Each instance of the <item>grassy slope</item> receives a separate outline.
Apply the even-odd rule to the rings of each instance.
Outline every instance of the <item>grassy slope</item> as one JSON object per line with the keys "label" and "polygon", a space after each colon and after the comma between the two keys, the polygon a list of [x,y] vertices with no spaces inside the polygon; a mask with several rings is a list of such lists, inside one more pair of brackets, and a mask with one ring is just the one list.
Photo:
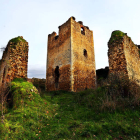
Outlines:
{"label": "grassy slope", "polygon": [[74,140],[99,139],[105,140],[112,139],[127,139],[140,139],[140,112],[139,107],[134,108],[126,107],[122,109],[114,110],[107,109],[103,110],[101,108],[105,95],[104,88],[99,88],[95,91],[93,90],[89,90],[77,93],[73,93],[61,91],[55,92],[48,92],[42,91],[42,95],[36,94],[30,91],[34,86],[30,83],[22,81],[13,81],[12,91],[14,95],[13,99],[18,99],[13,105],[13,107],[8,109],[7,113],[5,115],[5,124],[0,124],[0,139],[29,139],[54,140],[66,140],[70,139]]}

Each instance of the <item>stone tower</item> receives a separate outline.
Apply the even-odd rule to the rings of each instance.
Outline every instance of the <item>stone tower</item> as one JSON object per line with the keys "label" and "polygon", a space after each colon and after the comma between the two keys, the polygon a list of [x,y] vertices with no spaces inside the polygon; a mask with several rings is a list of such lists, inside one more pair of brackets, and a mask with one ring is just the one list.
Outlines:
{"label": "stone tower", "polygon": [[20,36],[15,38],[14,38],[9,41],[3,53],[2,59],[0,61],[0,87],[4,85],[6,85],[15,78],[27,78],[27,72],[28,56],[28,42],[25,41],[22,36]]}
{"label": "stone tower", "polygon": [[92,31],[80,21],[76,22],[74,17],[70,17],[65,23],[60,26],[59,27],[59,35],[57,35],[54,31],[53,33],[48,35],[48,47],[47,56],[46,87],[47,92],[48,91],[61,90],[71,91],[75,92],[80,91],[87,89],[91,89],[95,87],[96,76],[95,59],[94,52],[93,31]]}

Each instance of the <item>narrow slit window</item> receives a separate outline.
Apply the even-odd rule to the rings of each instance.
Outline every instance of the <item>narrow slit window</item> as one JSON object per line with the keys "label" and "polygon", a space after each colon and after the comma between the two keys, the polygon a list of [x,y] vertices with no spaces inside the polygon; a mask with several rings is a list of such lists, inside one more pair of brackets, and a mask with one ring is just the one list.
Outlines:
{"label": "narrow slit window", "polygon": [[87,59],[87,51],[88,50],[84,49],[84,55]]}

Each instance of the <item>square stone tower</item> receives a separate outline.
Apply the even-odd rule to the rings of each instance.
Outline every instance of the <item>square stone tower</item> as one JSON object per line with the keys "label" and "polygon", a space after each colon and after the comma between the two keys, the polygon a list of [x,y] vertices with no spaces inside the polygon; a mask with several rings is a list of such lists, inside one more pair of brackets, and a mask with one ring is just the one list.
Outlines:
{"label": "square stone tower", "polygon": [[70,17],[63,25],[59,26],[59,35],[57,35],[54,31],[53,33],[48,35],[48,46],[47,57],[46,86],[46,90],[48,91],[61,90],[71,91],[75,92],[80,91],[87,89],[93,89],[95,86],[96,78],[95,57],[94,52],[93,31],[92,31],[80,21],[76,22],[74,17]]}

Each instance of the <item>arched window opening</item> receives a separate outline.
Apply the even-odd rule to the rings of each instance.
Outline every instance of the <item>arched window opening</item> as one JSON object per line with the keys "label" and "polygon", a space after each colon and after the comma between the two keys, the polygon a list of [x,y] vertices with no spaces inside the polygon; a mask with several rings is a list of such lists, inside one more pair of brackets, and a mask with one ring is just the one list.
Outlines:
{"label": "arched window opening", "polygon": [[81,34],[85,35],[85,31],[83,27],[81,27]]}
{"label": "arched window opening", "polygon": [[55,40],[57,40],[59,36],[58,34],[56,37],[55,35]]}
{"label": "arched window opening", "polygon": [[84,55],[87,59],[87,52],[85,48],[84,51]]}
{"label": "arched window opening", "polygon": [[60,77],[59,70],[59,66],[56,66],[55,71],[55,88],[58,88],[59,80],[59,75]]}

